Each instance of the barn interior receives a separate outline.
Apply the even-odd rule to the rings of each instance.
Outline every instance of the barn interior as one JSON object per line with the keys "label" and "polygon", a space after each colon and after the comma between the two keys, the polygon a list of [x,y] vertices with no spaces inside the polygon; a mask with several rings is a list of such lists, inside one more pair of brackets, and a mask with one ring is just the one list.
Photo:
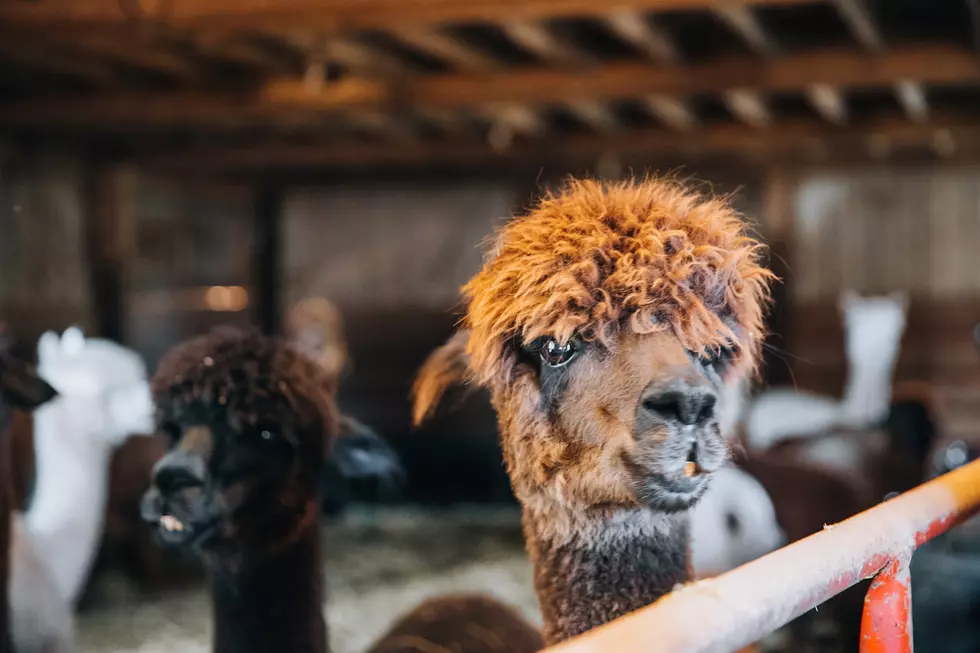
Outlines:
{"label": "barn interior", "polygon": [[[323,516],[331,646],[338,653],[361,651],[398,616],[423,598],[457,590],[489,591],[541,624],[521,534],[520,512],[503,465],[494,412],[485,391],[452,391],[444,409],[420,427],[412,426],[410,384],[426,356],[450,336],[461,314],[460,288],[480,267],[487,236],[569,175],[614,179],[647,175],[668,176],[731,200],[768,246],[768,265],[777,275],[762,377],[754,390],[785,386],[840,399],[861,373],[883,373],[887,400],[919,402],[927,411],[928,446],[914,462],[914,480],[878,474],[879,458],[836,473],[841,485],[854,489],[849,476],[876,479],[871,495],[841,507],[815,486],[766,486],[791,541],[971,459],[980,442],[980,370],[975,333],[980,307],[980,3],[969,0],[292,0],[7,0],[0,7],[0,316],[9,353],[34,361],[42,333],[75,327],[137,351],[151,373],[165,352],[182,339],[226,323],[284,334],[294,306],[308,298],[324,298],[339,310],[346,356],[339,394],[340,407],[390,442],[405,468],[404,485],[352,482]],[[155,548],[137,507],[164,440],[144,433],[116,447],[107,466],[108,496],[98,554],[77,605],[75,651],[210,651],[211,614],[200,568]],[[915,643],[922,651],[979,651],[980,558],[968,530],[922,563]],[[759,650],[857,651],[853,602],[793,633],[778,633]],[[16,413],[7,432],[16,510],[29,510],[38,477],[30,417]],[[873,325],[855,347],[847,347],[849,293],[892,300],[904,317],[894,343]],[[849,432],[882,430],[883,419]]]}

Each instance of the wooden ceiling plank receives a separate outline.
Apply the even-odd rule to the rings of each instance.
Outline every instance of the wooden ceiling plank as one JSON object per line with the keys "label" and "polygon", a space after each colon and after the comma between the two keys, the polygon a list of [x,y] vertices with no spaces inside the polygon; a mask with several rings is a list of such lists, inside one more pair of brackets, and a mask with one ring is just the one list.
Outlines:
{"label": "wooden ceiling plank", "polygon": [[580,100],[566,104],[569,111],[579,120],[598,132],[603,133],[611,133],[619,130],[621,125],[614,112],[608,107],[598,102]]}
{"label": "wooden ceiling plank", "polygon": [[927,120],[929,115],[929,107],[927,97],[924,89],[921,84],[908,80],[902,80],[896,84],[895,89],[897,98],[905,113],[909,119],[915,122],[923,122]]}
{"label": "wooden ceiling plank", "polygon": [[[242,29],[271,32],[313,29],[337,33],[345,30],[376,29],[455,23],[490,22],[600,16],[622,9],[641,12],[660,12],[712,9],[719,0],[533,0],[346,0],[327,3],[317,0],[199,0],[192,2],[169,2],[162,0],[145,0],[142,15],[146,20],[164,20],[176,26],[228,30]],[[118,0],[48,0],[42,3],[3,3],[0,7],[0,21],[43,27],[97,28],[130,29],[134,16],[127,16]],[[810,4],[814,0],[738,0],[739,4],[756,7],[769,6],[789,7]]]}
{"label": "wooden ceiling plank", "polygon": [[448,63],[451,67],[461,71],[485,71],[498,69],[500,65],[496,60],[466,45],[459,40],[433,29],[407,27],[391,31],[391,35],[403,43],[426,54]]}
{"label": "wooden ceiling plank", "polygon": [[812,84],[807,87],[806,94],[811,105],[826,121],[839,125],[846,122],[848,112],[846,102],[842,94],[832,86],[825,84]]}
{"label": "wooden ceiling plank", "polygon": [[698,121],[694,114],[685,103],[675,98],[658,94],[650,94],[642,97],[642,102],[648,111],[671,128],[678,131],[689,131],[696,127]]}
{"label": "wooden ceiling plank", "polygon": [[857,42],[870,52],[880,52],[884,50],[884,40],[864,0],[834,0],[838,13]]}
{"label": "wooden ceiling plank", "polygon": [[710,125],[692,134],[671,132],[660,129],[626,131],[611,138],[606,134],[588,134],[555,141],[519,143],[499,150],[484,142],[432,144],[418,144],[412,147],[396,148],[381,144],[375,146],[332,144],[328,146],[271,144],[217,151],[172,152],[157,159],[158,164],[171,166],[190,165],[227,170],[267,170],[275,167],[374,166],[467,163],[484,164],[505,159],[535,164],[548,159],[570,162],[612,151],[624,156],[641,155],[647,160],[659,156],[676,158],[679,152],[724,154],[763,153],[776,157],[794,153],[802,157],[815,139],[825,144],[830,154],[848,146],[867,155],[866,141],[870,132],[886,137],[892,147],[927,145],[934,142],[936,129],[941,128],[964,150],[968,145],[980,154],[980,126],[973,120],[939,118],[933,125],[918,125],[905,120],[883,119],[843,128],[828,127],[825,121],[803,120],[781,123],[761,132],[738,124]]}
{"label": "wooden ceiling plank", "polygon": [[[890,87],[902,80],[933,84],[980,84],[980,69],[971,50],[945,47],[920,46],[893,50],[873,58],[855,52],[827,52],[787,56],[763,61],[752,57],[679,68],[654,67],[638,64],[608,64],[575,71],[536,69],[502,73],[423,76],[400,80],[398,95],[412,108],[476,108],[497,104],[535,105],[583,100],[605,102],[636,99],[652,94],[680,97],[722,93],[734,89],[748,89],[757,93],[800,92],[814,84],[826,84],[842,91],[854,87]],[[216,106],[245,115],[252,111],[267,112],[276,109],[269,101],[260,101],[264,93],[247,96],[203,92],[196,94],[164,93],[118,93],[41,102],[9,102],[0,107],[0,124],[43,124],[47,123],[108,124],[123,118],[129,122],[150,123],[171,112],[178,121],[183,117],[194,119],[196,112],[210,114]],[[312,107],[340,107],[344,97],[351,108],[389,103],[391,90],[379,83],[375,90],[364,80],[351,79],[349,88],[333,87],[340,98],[326,98],[310,94],[300,77],[270,81],[273,97],[285,97],[293,109],[306,102]]]}
{"label": "wooden ceiling plank", "polygon": [[536,22],[524,21],[508,21],[500,25],[501,29],[515,44],[546,62],[554,64],[573,66],[587,65],[594,62],[591,55],[568,43],[558,38],[545,26]]}
{"label": "wooden ceiling plank", "polygon": [[677,48],[668,35],[650,19],[638,12],[626,10],[619,10],[611,13],[604,18],[604,22],[611,32],[646,56],[655,61],[672,64],[680,64],[681,58]]}
{"label": "wooden ceiling plank", "polygon": [[736,32],[751,50],[759,55],[774,56],[781,50],[775,41],[766,31],[749,7],[743,5],[727,4],[719,4],[714,9],[715,14],[735,32]]}
{"label": "wooden ceiling plank", "polygon": [[771,126],[773,118],[765,102],[757,92],[747,89],[732,89],[724,92],[724,99],[726,106],[735,117],[751,127],[760,128]]}

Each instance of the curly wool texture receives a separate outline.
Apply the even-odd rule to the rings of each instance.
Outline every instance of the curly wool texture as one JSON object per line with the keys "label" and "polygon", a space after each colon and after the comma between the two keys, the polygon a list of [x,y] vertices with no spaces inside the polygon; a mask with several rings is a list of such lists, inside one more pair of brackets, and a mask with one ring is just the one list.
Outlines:
{"label": "curly wool texture", "polygon": [[[505,356],[505,348],[515,335],[527,342],[546,335],[565,342],[576,336],[608,345],[618,329],[627,328],[638,334],[671,328],[686,347],[696,352],[738,343],[741,354],[757,361],[763,333],[763,315],[773,274],[759,263],[763,245],[745,233],[745,223],[729,204],[719,199],[705,198],[673,181],[651,180],[608,183],[586,180],[570,182],[563,192],[547,195],[528,214],[505,225],[483,269],[462,289],[469,306],[464,323],[472,332],[466,349],[477,381],[484,383],[507,370],[514,358]],[[728,316],[739,326],[733,331],[721,317]]]}
{"label": "curly wool texture", "polygon": [[328,376],[319,365],[277,339],[266,337],[254,330],[220,327],[205,335],[191,338],[172,347],[160,362],[151,383],[151,388],[158,412],[157,423],[176,422],[205,418],[211,423],[216,413],[222,413],[226,422],[237,428],[271,419],[286,420],[303,429],[320,429],[329,434],[337,434],[339,421],[334,399],[336,380]]}

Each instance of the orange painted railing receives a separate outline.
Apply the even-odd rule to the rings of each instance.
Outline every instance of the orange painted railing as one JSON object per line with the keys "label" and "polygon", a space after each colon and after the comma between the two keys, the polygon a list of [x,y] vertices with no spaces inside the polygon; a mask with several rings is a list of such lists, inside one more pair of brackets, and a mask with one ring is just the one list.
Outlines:
{"label": "orange painted railing", "polygon": [[545,653],[731,653],[752,644],[863,579],[874,578],[865,599],[860,647],[861,653],[912,653],[911,593],[909,569],[910,556],[917,548],[980,510],[980,459],[817,533],[722,575],[686,585],[648,607],[548,649]]}

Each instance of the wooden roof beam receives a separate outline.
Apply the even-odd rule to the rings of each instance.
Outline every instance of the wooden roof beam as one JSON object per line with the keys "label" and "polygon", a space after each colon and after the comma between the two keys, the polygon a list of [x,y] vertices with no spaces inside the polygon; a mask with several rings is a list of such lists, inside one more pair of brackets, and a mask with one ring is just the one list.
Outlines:
{"label": "wooden roof beam", "polygon": [[664,63],[675,64],[680,63],[681,57],[675,45],[667,34],[640,13],[628,10],[619,10],[611,13],[604,18],[604,23],[614,35],[626,42],[652,60]]}
{"label": "wooden roof beam", "polygon": [[896,91],[896,96],[906,115],[914,122],[923,122],[927,120],[929,112],[928,102],[925,91],[922,85],[908,80],[904,80],[897,83],[895,87]]}
{"label": "wooden roof beam", "polygon": [[817,112],[827,121],[839,125],[846,122],[848,112],[846,103],[842,94],[832,86],[825,84],[814,84],[807,87],[806,94],[810,103]]}
{"label": "wooden roof beam", "polygon": [[669,96],[657,94],[650,94],[642,97],[642,103],[649,112],[669,127],[677,131],[689,131],[697,126],[697,119],[694,114],[685,103]]}
{"label": "wooden roof beam", "polygon": [[485,71],[499,68],[498,62],[488,55],[483,54],[452,37],[432,29],[407,27],[394,30],[390,34],[403,43],[430,56],[448,63],[457,70],[464,71]]}
{"label": "wooden roof beam", "polygon": [[834,0],[838,13],[847,26],[852,35],[863,48],[871,52],[881,52],[884,48],[884,41],[864,0]]}
{"label": "wooden roof beam", "polygon": [[[614,34],[640,51],[653,61],[670,65],[677,65],[681,63],[681,57],[677,48],[668,35],[643,15],[633,11],[621,10],[606,16],[605,23]],[[649,113],[673,129],[680,131],[690,130],[698,123],[693,111],[683,100],[661,94],[650,94],[642,98],[642,103]]]}
{"label": "wooden roof beam", "polygon": [[[144,15],[148,20],[159,19],[179,27],[221,30],[252,30],[270,32],[313,30],[334,33],[364,29],[388,29],[450,23],[524,21],[563,18],[601,16],[623,9],[640,12],[654,12],[712,9],[719,0],[567,0],[353,0],[327,3],[316,0],[197,0],[193,2],[150,2],[141,4],[150,8]],[[0,22],[13,22],[45,28],[107,28],[126,31],[132,28],[132,17],[125,14],[118,0],[48,0],[38,3],[0,3]],[[736,0],[744,6],[787,6],[811,4],[813,0]],[[160,6],[159,15],[154,15],[153,6]]]}
{"label": "wooden roof beam", "polygon": [[[719,5],[714,10],[716,15],[741,37],[748,47],[757,54],[767,57],[773,57],[779,53],[779,47],[767,32],[749,8],[739,5]],[[762,95],[747,88],[728,90],[723,97],[727,108],[738,119],[752,127],[759,128],[768,126],[773,119]]]}
{"label": "wooden roof beam", "polygon": [[653,67],[640,64],[608,64],[575,71],[536,69],[481,74],[405,77],[392,86],[355,78],[329,83],[322,93],[311,94],[300,78],[275,79],[266,86],[267,93],[224,94],[211,92],[189,93],[122,93],[48,101],[8,102],[0,107],[0,124],[14,125],[63,123],[93,125],[123,122],[146,124],[162,121],[180,122],[227,111],[244,115],[274,111],[276,98],[282,98],[287,107],[317,110],[362,107],[385,107],[397,97],[410,108],[475,108],[503,104],[538,105],[583,100],[604,102],[639,99],[655,93],[671,97],[687,97],[699,94],[722,94],[729,90],[745,88],[761,93],[802,91],[813,84],[825,84],[842,91],[855,87],[888,87],[903,79],[924,84],[980,84],[980,70],[970,49],[922,46],[892,50],[874,58],[848,51],[790,55],[774,59],[730,58],[720,62],[676,68]]}
{"label": "wooden roof beam", "polygon": [[766,56],[775,56],[779,51],[779,46],[767,32],[749,8],[743,5],[721,4],[714,8],[715,14],[735,32],[737,33],[753,52]]}
{"label": "wooden roof beam", "polygon": [[733,89],[725,92],[724,99],[726,106],[735,117],[750,126],[756,128],[768,127],[772,122],[772,115],[765,103],[756,92],[745,89]]}
{"label": "wooden roof beam", "polygon": [[559,65],[578,66],[592,62],[592,57],[574,46],[557,38],[551,31],[542,24],[526,21],[507,21],[500,26],[503,31],[515,44],[546,62]]}
{"label": "wooden roof beam", "polygon": [[619,121],[612,110],[598,102],[581,100],[568,103],[568,108],[575,117],[598,132],[607,133],[618,131],[620,127]]}
{"label": "wooden roof beam", "polygon": [[825,122],[811,120],[782,123],[762,132],[739,125],[710,125],[689,135],[660,129],[627,131],[610,138],[608,134],[589,134],[552,141],[513,142],[509,147],[497,149],[487,142],[453,143],[423,143],[397,148],[384,144],[359,144],[293,145],[275,144],[230,148],[224,151],[204,150],[173,152],[156,160],[158,165],[264,172],[276,167],[337,167],[412,166],[431,164],[466,164],[483,165],[497,161],[523,162],[536,168],[544,160],[573,161],[592,160],[601,153],[614,152],[623,157],[637,154],[649,162],[657,157],[677,160],[679,151],[689,156],[752,153],[762,153],[775,158],[794,155],[805,157],[815,141],[822,143],[830,156],[847,149],[859,156],[872,155],[868,133],[887,143],[887,150],[934,144],[937,128],[949,132],[947,139],[954,139],[960,152],[968,148],[980,155],[980,128],[974,120],[940,119],[933,125],[919,125],[903,120],[887,119],[844,128],[828,127]]}

